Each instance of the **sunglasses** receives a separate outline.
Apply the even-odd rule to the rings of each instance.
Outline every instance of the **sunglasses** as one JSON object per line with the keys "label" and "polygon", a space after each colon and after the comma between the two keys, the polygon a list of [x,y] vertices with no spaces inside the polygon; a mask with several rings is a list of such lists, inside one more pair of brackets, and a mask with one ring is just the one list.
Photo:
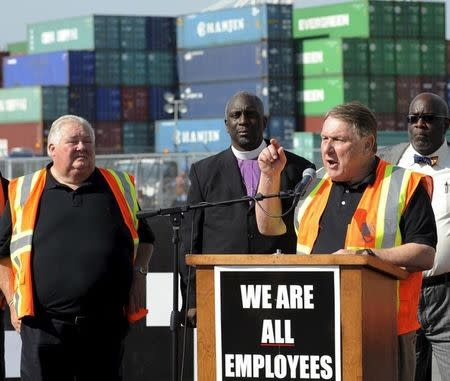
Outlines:
{"label": "sunglasses", "polygon": [[449,117],[442,115],[426,114],[422,114],[420,115],[409,115],[407,116],[407,120],[409,124],[413,124],[418,123],[419,119],[422,119],[423,122],[428,123],[432,123],[435,119],[439,118],[443,118],[447,119]]}

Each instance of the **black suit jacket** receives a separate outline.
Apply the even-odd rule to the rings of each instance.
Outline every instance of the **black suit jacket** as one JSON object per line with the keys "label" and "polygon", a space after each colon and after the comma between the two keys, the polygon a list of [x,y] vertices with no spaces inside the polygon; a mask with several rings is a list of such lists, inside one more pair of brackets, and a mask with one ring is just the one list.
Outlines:
{"label": "black suit jacket", "polygon": [[[295,253],[297,239],[294,227],[294,209],[283,218],[288,231],[282,236],[264,236],[259,233],[256,222],[254,203],[243,202],[227,206],[210,207],[193,211],[186,213],[181,230],[183,248],[182,253],[207,254],[273,254],[278,248],[284,253]],[[190,186],[187,203],[191,205],[203,202],[215,202],[236,199],[246,196],[246,191],[237,162],[231,148],[193,164],[190,171]],[[310,161],[286,151],[287,163],[281,175],[281,191],[292,190],[302,178],[303,171],[309,167],[315,167]],[[186,268],[183,257],[180,264],[182,279],[182,290],[186,285]],[[292,205],[292,199],[283,199],[283,213]]]}

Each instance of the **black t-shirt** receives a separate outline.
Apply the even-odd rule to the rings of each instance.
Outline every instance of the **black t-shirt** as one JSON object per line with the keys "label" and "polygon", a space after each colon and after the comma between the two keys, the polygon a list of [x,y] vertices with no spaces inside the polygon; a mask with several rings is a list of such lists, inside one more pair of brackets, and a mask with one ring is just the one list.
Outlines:
{"label": "black t-shirt", "polygon": [[[33,236],[32,269],[34,295],[37,309],[43,308],[50,315],[86,314],[107,315],[121,311],[123,306],[127,303],[132,277],[133,242],[130,233],[123,220],[122,215],[112,192],[98,169],[78,188],[74,190],[57,182],[48,169],[46,181],[39,205],[35,229]],[[11,217],[8,203],[4,215],[0,221],[0,257],[10,256],[9,245],[11,233]],[[153,243],[154,239],[153,233],[144,220],[140,220],[138,232],[141,242]]]}
{"label": "black t-shirt", "polygon": [[[333,183],[328,201],[319,223],[319,233],[311,253],[326,254],[332,253],[345,247],[345,239],[347,232],[347,228],[350,223],[359,202],[367,186],[375,181],[375,169],[364,179],[360,183],[350,186],[344,183],[334,182]],[[427,192],[420,183],[414,193],[400,221],[400,229],[403,243],[417,243],[424,244],[436,248],[437,236],[435,218]]]}

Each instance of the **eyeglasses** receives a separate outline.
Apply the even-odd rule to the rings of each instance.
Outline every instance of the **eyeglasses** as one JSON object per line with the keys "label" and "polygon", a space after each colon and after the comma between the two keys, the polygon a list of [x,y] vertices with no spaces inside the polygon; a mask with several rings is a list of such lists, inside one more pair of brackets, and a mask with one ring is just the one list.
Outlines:
{"label": "eyeglasses", "polygon": [[418,122],[420,118],[423,122],[427,123],[431,123],[437,118],[443,118],[448,119],[448,117],[443,115],[426,114],[422,114],[420,115],[409,115],[407,116],[407,120],[409,124],[414,124]]}

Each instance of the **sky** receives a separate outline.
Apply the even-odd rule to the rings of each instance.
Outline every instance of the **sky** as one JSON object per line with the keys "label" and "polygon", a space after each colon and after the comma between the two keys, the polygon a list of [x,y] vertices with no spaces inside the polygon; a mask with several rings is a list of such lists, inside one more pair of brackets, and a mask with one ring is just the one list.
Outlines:
{"label": "sky", "polygon": [[[216,3],[218,0],[70,0],[38,0],[34,1],[24,0],[3,0],[0,9],[0,50],[5,49],[7,43],[26,40],[26,25],[30,23],[70,17],[98,14],[135,15],[158,15],[175,16],[198,12]],[[294,7],[300,7],[343,2],[338,0],[294,0]],[[450,39],[450,0],[445,0],[447,15],[447,39]]]}
{"label": "sky", "polygon": [[[0,9],[0,50],[5,50],[7,43],[22,41],[26,40],[26,25],[31,23],[56,19],[95,14],[136,15],[144,15],[149,16],[156,15],[175,16],[198,12],[216,3],[218,0],[70,0],[38,0],[34,1],[24,0],[3,0]],[[318,4],[325,4],[339,2],[338,0],[295,0],[295,7]]]}

